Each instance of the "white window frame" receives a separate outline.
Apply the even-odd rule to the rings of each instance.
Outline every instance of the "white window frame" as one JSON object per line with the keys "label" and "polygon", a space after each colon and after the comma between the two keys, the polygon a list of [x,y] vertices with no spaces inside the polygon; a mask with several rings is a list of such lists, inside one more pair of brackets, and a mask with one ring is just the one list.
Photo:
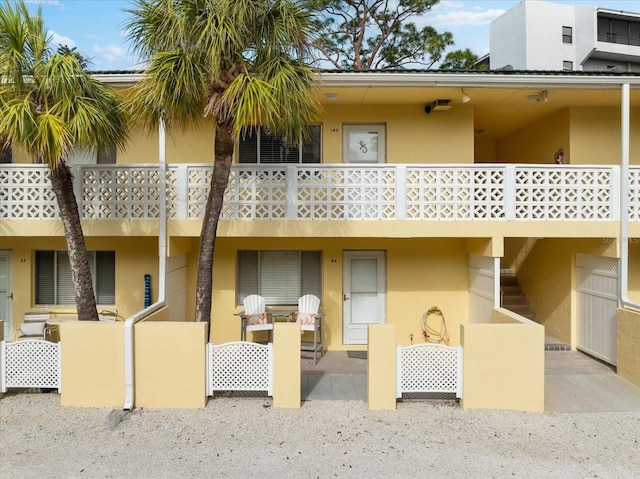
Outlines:
{"label": "white window frame", "polygon": [[[267,305],[289,306],[297,304],[299,298],[305,294],[313,294],[322,299],[322,252],[318,250],[238,250],[237,259],[237,269],[236,302],[239,306],[245,297],[251,294],[257,294],[263,296]],[[305,263],[311,272],[304,273]],[[304,257],[305,253],[313,256]],[[256,258],[249,258],[253,254]],[[240,258],[244,254],[246,258]],[[251,260],[256,262],[251,264]]]}
{"label": "white window frame", "polygon": [[[41,306],[70,306],[75,305],[75,300],[69,300],[69,293],[64,293],[60,291],[64,288],[73,288],[69,270],[68,274],[59,270],[62,266],[67,267],[68,261],[68,252],[63,250],[39,250],[35,252],[34,271],[34,304]],[[99,305],[110,306],[115,306],[115,251],[88,251],[90,268],[96,301]],[[51,273],[52,277],[47,280],[53,284],[53,302],[38,302],[38,298],[41,294],[39,288],[38,276],[46,273],[39,269],[41,266],[38,262],[38,253],[53,253],[53,261]],[[98,265],[98,253],[112,253],[113,262],[108,271],[101,271]],[[106,281],[113,284],[104,284],[104,288],[111,290],[113,292],[103,293],[99,293],[97,284]],[[106,297],[113,300],[108,302],[100,301]],[[64,274],[63,278],[58,277]]]}
{"label": "white window frame", "polygon": [[[377,141],[377,158],[373,163],[386,163],[386,124],[345,124],[343,127],[343,163],[371,163],[372,161],[355,158],[351,155],[350,145],[351,135],[359,135],[375,134]],[[362,145],[361,148],[366,149],[369,145]],[[365,157],[367,152],[363,150]]]}

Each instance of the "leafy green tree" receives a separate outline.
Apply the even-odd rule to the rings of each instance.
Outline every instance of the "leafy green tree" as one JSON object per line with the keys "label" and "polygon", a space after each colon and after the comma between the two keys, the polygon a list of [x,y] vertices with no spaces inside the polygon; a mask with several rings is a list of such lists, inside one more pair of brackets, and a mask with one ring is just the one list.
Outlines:
{"label": "leafy green tree", "polygon": [[68,45],[59,45],[58,50],[57,48],[57,53],[64,55],[71,55],[76,57],[81,66],[83,70],[87,70],[90,62],[84,55],[77,51],[77,47],[70,48]]}
{"label": "leafy green tree", "polygon": [[300,2],[292,0],[135,0],[127,26],[133,48],[147,64],[145,75],[132,96],[131,109],[137,122],[155,130],[161,120],[168,129],[196,124],[204,117],[213,117],[215,124],[214,167],[202,225],[197,272],[195,321],[210,321],[213,279],[213,257],[218,223],[231,167],[235,141],[245,126],[263,125],[292,142],[302,139],[312,121],[317,120],[318,108],[315,77],[310,67],[301,60],[307,55],[312,27],[312,15]]}
{"label": "leafy green tree", "polygon": [[88,258],[70,171],[65,162],[65,157],[75,147],[92,148],[124,146],[127,136],[126,116],[120,98],[85,72],[77,55],[66,53],[51,53],[51,40],[44,25],[40,9],[32,16],[22,0],[16,2],[7,0],[0,6],[0,138],[6,147],[21,146],[36,159],[48,165],[52,185],[59,209],[67,244],[79,320],[98,320],[96,305]]}
{"label": "leafy green tree", "polygon": [[468,48],[464,50],[459,50],[447,53],[444,60],[440,66],[441,69],[446,70],[470,70],[477,69],[476,64],[478,61],[478,56],[469,49]]}
{"label": "leafy green tree", "polygon": [[440,0],[399,0],[392,2],[385,0],[310,0],[319,17],[318,27],[320,32],[314,44],[322,60],[330,63],[335,69],[376,70],[396,69],[407,66],[419,66],[430,68],[441,60],[444,50],[453,44],[453,37],[450,32],[438,33],[433,27],[427,26],[419,29],[412,20],[428,12]]}

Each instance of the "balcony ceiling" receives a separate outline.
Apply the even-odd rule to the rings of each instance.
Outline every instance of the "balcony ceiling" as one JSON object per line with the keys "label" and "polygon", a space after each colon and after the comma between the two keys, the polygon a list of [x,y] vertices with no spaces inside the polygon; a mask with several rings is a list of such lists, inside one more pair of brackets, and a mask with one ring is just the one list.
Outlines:
{"label": "balcony ceiling", "polygon": [[[541,89],[463,87],[471,100],[463,104],[461,88],[371,86],[369,87],[325,87],[323,93],[337,93],[337,99],[331,102],[323,101],[332,105],[413,105],[421,109],[439,99],[450,99],[452,108],[474,108],[474,127],[476,131],[481,130],[484,137],[498,139],[508,135],[530,124],[557,113],[569,107],[606,107],[619,108],[621,103],[621,89],[547,89],[548,101],[539,103],[530,101],[527,97],[540,93]],[[631,107],[640,107],[640,90],[631,90]],[[438,111],[431,114],[445,115],[448,111]]]}

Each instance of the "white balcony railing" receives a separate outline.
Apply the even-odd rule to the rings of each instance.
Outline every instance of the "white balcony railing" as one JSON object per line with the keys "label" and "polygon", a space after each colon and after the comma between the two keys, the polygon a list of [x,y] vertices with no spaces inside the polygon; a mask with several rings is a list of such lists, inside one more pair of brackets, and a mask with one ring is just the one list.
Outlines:
{"label": "white balcony railing", "polygon": [[[620,188],[620,167],[614,166],[497,165],[335,165],[285,165],[255,166],[233,165],[221,217],[225,220],[440,220],[607,221],[620,219],[618,192]],[[145,220],[158,218],[160,207],[159,165],[92,165],[73,168],[75,190],[83,220]],[[58,217],[58,210],[48,177],[48,171],[44,165],[1,165],[0,170],[0,219],[53,219]],[[173,164],[167,167],[167,209],[170,219],[200,220],[203,216],[211,173],[212,165]],[[633,166],[629,176],[629,220],[640,221],[640,167]]]}

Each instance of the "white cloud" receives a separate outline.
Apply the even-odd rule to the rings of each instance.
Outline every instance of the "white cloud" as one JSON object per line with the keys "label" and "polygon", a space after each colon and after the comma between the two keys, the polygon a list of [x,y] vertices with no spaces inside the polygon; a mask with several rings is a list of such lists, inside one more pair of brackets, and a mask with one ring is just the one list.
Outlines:
{"label": "white cloud", "polygon": [[52,41],[53,44],[64,45],[68,46],[70,48],[76,47],[76,42],[74,42],[71,38],[64,36],[60,35],[53,31],[48,32],[51,37]]}
{"label": "white cloud", "polygon": [[493,20],[503,14],[506,11],[502,9],[488,9],[490,10],[480,12],[464,11],[453,11],[445,13],[440,13],[429,17],[427,23],[433,26],[453,26],[476,25],[483,25],[488,24]]}
{"label": "white cloud", "polygon": [[117,45],[113,44],[109,44],[105,46],[101,46],[97,44],[93,44],[92,50],[95,55],[93,62],[97,64],[104,63],[116,63],[121,62],[127,60],[127,53],[125,49]]}

